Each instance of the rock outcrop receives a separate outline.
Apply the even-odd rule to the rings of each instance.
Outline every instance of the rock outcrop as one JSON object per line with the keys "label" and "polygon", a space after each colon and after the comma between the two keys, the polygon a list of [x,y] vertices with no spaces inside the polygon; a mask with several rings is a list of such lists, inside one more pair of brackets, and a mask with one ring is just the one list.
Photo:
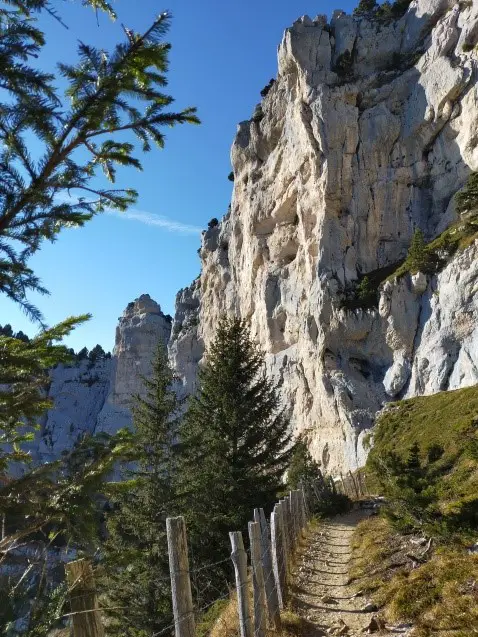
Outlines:
{"label": "rock outcrop", "polygon": [[[438,276],[410,275],[382,284],[378,309],[345,309],[343,299],[349,289],[366,273],[392,272],[405,256],[415,229],[420,228],[430,241],[457,219],[453,198],[472,170],[478,170],[478,111],[477,78],[478,7],[476,3],[447,0],[413,0],[404,16],[394,21],[352,17],[337,10],[329,24],[324,16],[302,18],[286,31],[278,52],[279,74],[250,120],[240,123],[231,153],[234,176],[234,190],[230,210],[221,223],[204,232],[201,250],[202,270],[199,281],[179,294],[171,354],[186,389],[192,390],[198,360],[210,340],[220,314],[237,314],[250,320],[253,333],[266,353],[268,371],[279,381],[295,432],[307,432],[313,454],[331,472],[364,464],[363,439],[385,401],[478,383],[477,298],[478,272],[476,243],[458,253]],[[195,318],[184,328],[184,317],[188,311]]]}
{"label": "rock outcrop", "polygon": [[51,381],[48,394],[53,401],[53,408],[48,411],[43,419],[38,437],[31,446],[31,452],[35,462],[47,462],[59,457],[63,451],[70,450],[83,435],[101,432],[114,433],[120,428],[131,426],[130,402],[132,396],[143,392],[141,376],[148,376],[151,369],[151,361],[159,341],[167,344],[171,331],[171,319],[163,314],[159,305],[147,295],[143,295],[129,304],[119,319],[113,357],[94,361],[84,360],[72,366],[59,365],[50,372]]}

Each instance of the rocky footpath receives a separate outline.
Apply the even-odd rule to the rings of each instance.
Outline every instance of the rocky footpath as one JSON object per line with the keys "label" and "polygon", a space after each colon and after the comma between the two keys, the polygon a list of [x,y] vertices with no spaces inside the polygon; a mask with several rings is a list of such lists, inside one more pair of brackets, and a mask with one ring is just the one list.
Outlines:
{"label": "rocky footpath", "polygon": [[197,364],[221,314],[238,314],[250,320],[253,333],[266,353],[268,371],[278,380],[295,432],[307,432],[314,456],[331,472],[362,466],[366,453],[363,442],[378,410],[390,400],[478,383],[477,306],[477,247],[474,242],[456,255],[438,275],[394,278],[381,284],[378,308],[348,310],[343,304],[349,290],[367,274],[391,273],[405,257],[414,231],[421,228],[428,242],[457,220],[453,196],[478,167],[477,67],[478,13],[477,3],[446,0],[413,0],[403,17],[393,21],[351,16],[337,10],[329,23],[325,16],[303,17],[286,31],[278,51],[278,74],[250,120],[240,123],[231,153],[234,177],[234,190],[230,210],[218,225],[213,225],[202,235],[202,274],[190,290],[181,290],[170,346],[171,355],[186,390],[193,390]]}

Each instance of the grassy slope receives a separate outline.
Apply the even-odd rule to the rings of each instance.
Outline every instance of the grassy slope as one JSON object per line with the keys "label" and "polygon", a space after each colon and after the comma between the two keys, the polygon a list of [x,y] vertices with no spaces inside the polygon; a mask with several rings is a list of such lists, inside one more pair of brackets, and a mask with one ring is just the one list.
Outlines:
{"label": "grassy slope", "polygon": [[370,454],[367,465],[373,473],[381,459],[392,452],[405,462],[413,444],[418,443],[420,456],[427,483],[435,490],[439,507],[443,514],[453,516],[459,514],[465,507],[478,516],[478,385],[464,389],[439,393],[431,396],[420,397],[392,404],[379,419],[374,436],[374,447]]}
{"label": "grassy slope", "polygon": [[[354,535],[354,568],[352,574],[359,587],[370,594],[388,621],[410,621],[415,625],[414,635],[424,637],[435,635],[469,637],[478,633],[478,554],[471,554],[467,547],[478,538],[478,448],[478,386],[394,403],[379,418],[374,437],[374,445],[367,464],[369,474],[381,487],[390,504],[389,509],[394,515],[372,518],[361,524]],[[428,490],[434,497],[434,506],[444,521],[438,528],[443,534],[434,534],[433,515],[413,526],[413,520],[406,533],[400,532],[401,517],[407,513],[407,507],[415,506],[413,490],[400,489],[400,485],[406,484],[406,477],[398,475],[410,458],[410,450],[415,443],[418,447],[421,476],[420,489]],[[394,454],[397,460],[395,464],[385,461]]]}

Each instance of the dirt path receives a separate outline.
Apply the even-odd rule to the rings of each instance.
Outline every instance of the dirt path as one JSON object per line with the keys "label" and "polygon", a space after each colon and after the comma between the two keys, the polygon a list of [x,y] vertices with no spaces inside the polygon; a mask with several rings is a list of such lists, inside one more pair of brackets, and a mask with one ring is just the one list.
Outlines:
{"label": "dirt path", "polygon": [[[368,600],[361,596],[356,595],[356,587],[349,584],[349,565],[351,557],[351,537],[358,522],[367,516],[363,511],[353,511],[347,514],[325,521],[314,531],[309,540],[308,545],[300,554],[293,572],[294,587],[293,591],[295,611],[307,622],[309,637],[318,637],[322,635],[346,635],[350,637],[367,634],[372,619],[377,613],[365,610]],[[374,635],[391,635],[386,631],[375,630]]]}

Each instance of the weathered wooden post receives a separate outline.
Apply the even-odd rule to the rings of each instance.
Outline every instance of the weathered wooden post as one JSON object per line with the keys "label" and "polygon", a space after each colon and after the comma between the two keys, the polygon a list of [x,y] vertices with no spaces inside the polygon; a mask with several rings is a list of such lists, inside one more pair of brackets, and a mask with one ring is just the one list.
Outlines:
{"label": "weathered wooden post", "polygon": [[274,627],[275,630],[280,631],[281,629],[280,610],[277,590],[273,570],[271,546],[266,518],[263,509],[254,509],[254,521],[259,524],[261,533],[261,555],[264,581],[265,589],[266,603],[270,625]]}
{"label": "weathered wooden post", "polygon": [[285,515],[284,508],[285,510],[284,502],[280,501],[276,506],[277,510],[276,512],[278,515],[283,548],[284,564],[285,571],[287,574],[288,564],[288,558],[289,552],[288,539],[286,527]]}
{"label": "weathered wooden post", "polygon": [[195,637],[195,622],[192,597],[189,568],[186,528],[184,519],[182,516],[173,518],[167,518],[166,523],[170,573],[175,631],[176,637]]}
{"label": "weathered wooden post", "polygon": [[74,561],[70,562],[65,565],[66,578],[68,585],[72,619],[73,621],[73,633],[74,637],[104,637],[104,629],[96,595],[95,583],[92,566],[90,562],[84,559]]}
{"label": "weathered wooden post", "polygon": [[288,526],[290,542],[289,547],[292,555],[295,551],[296,543],[294,522],[292,497],[290,493],[286,498],[288,518]]}
{"label": "weathered wooden post", "polygon": [[303,523],[304,527],[306,526],[310,516],[308,501],[306,492],[306,488],[302,480],[300,483],[301,498],[302,502],[303,519]]}
{"label": "weathered wooden post", "polygon": [[265,599],[264,578],[261,557],[261,544],[260,527],[259,523],[253,522],[249,522],[248,527],[249,531],[252,571],[253,592],[254,612],[254,637],[265,637],[266,627]]}
{"label": "weathered wooden post", "polygon": [[358,499],[360,498],[360,494],[358,488],[355,478],[352,472],[350,471],[349,470],[349,475],[351,479],[352,483],[356,496],[357,500]]}
{"label": "weathered wooden post", "polygon": [[271,539],[273,567],[280,608],[284,608],[287,602],[287,576],[285,539],[282,518],[282,505],[280,502],[275,505],[274,510],[271,515]]}
{"label": "weathered wooden post", "polygon": [[300,515],[299,510],[298,491],[293,489],[290,494],[292,505],[292,510],[294,534],[295,542],[297,547],[300,535]]}
{"label": "weathered wooden post", "polygon": [[283,526],[286,552],[287,565],[289,562],[289,557],[292,552],[292,539],[289,532],[290,531],[289,520],[289,509],[288,505],[287,498],[281,499],[281,510]]}
{"label": "weathered wooden post", "polygon": [[345,484],[344,478],[342,474],[343,473],[340,473],[340,477],[343,489],[344,494],[348,496],[350,495],[346,487],[346,482]]}
{"label": "weathered wooden post", "polygon": [[229,533],[232,548],[231,557],[235,570],[236,587],[238,603],[238,608],[240,631],[241,637],[253,637],[249,606],[247,570],[247,554],[244,548],[243,540],[241,532],[231,532]]}

